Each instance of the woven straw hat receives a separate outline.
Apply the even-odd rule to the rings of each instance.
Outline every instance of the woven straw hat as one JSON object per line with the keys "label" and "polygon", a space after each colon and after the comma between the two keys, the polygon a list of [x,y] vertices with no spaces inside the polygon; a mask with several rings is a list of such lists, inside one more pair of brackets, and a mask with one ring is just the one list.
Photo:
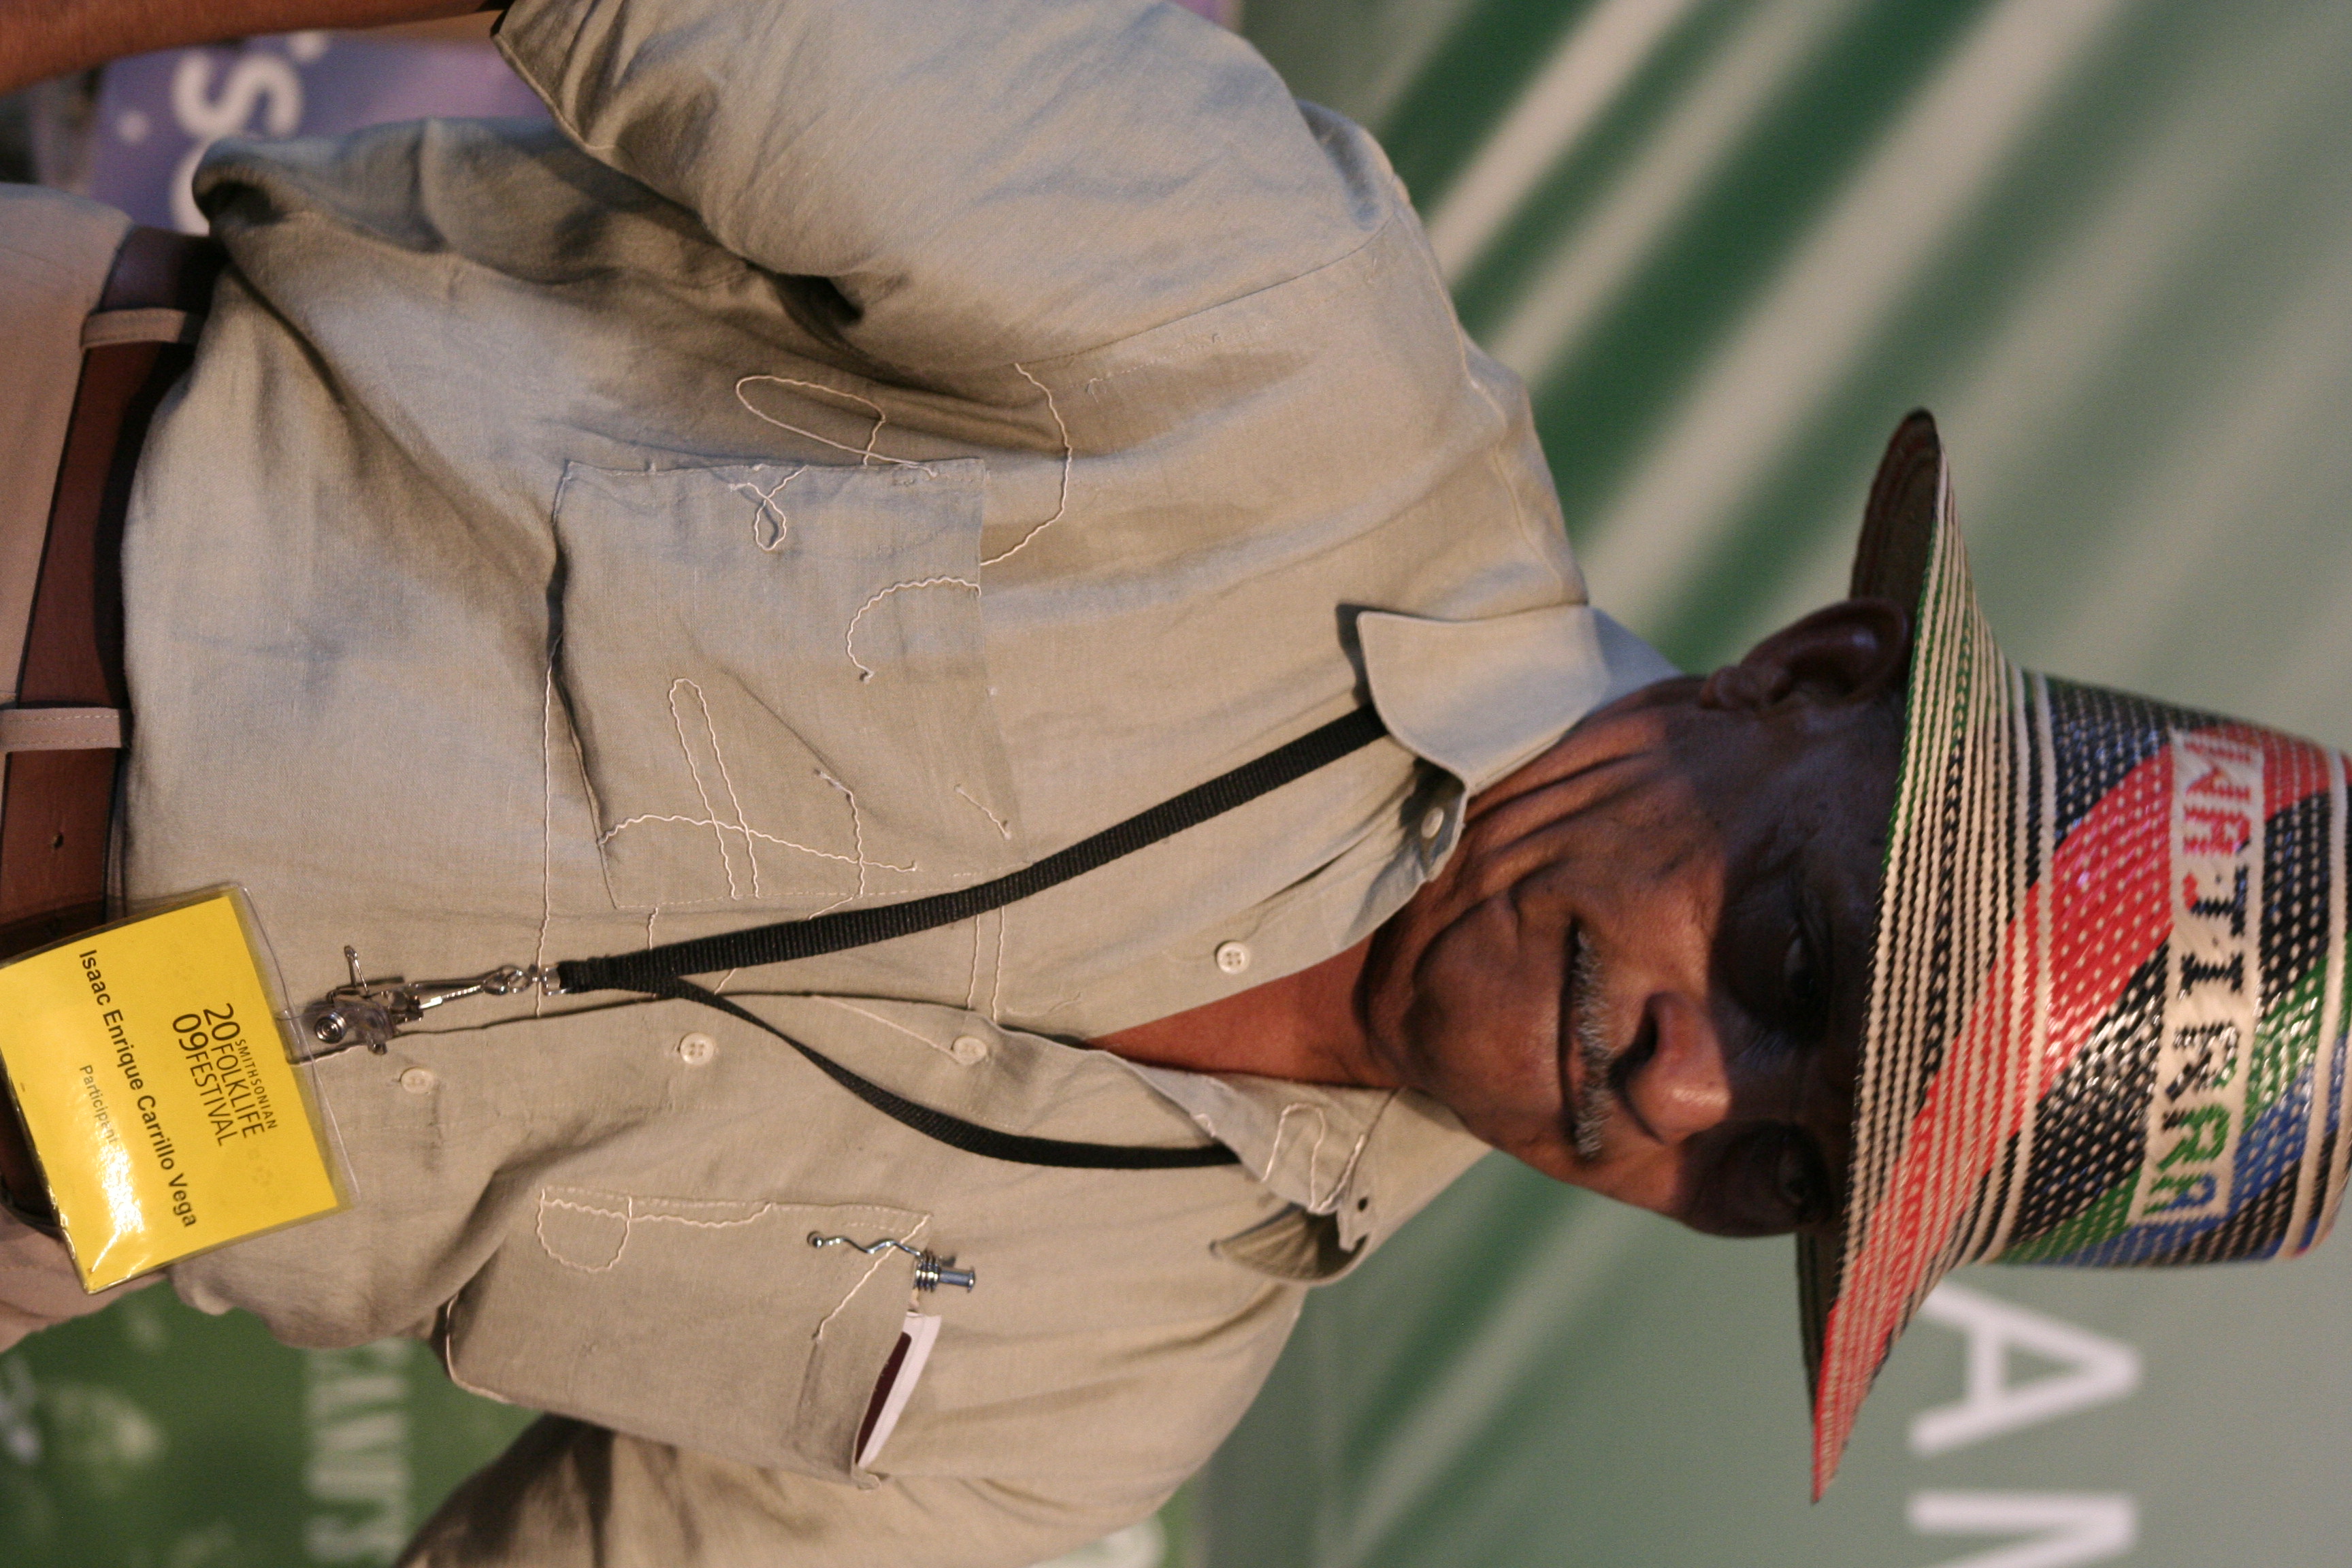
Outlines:
{"label": "woven straw hat", "polygon": [[1960,1264],[1990,1260],[2076,1266],[2166,1265],[2293,1257],[2315,1246],[2336,1218],[2352,1155],[2347,1135],[2347,759],[2338,752],[2260,726],[2021,670],[1995,645],[1973,594],[1956,518],[1949,468],[1932,418],[1920,412],[1897,429],[1873,484],[1851,590],[1916,607],[1903,752],[1888,842],[1856,1099],[1854,1149],[1842,1235],[1799,1239],[1805,1354],[1814,1398],[1814,1497],[1833,1476],[1861,1405],[1895,1340],[1943,1275]]}

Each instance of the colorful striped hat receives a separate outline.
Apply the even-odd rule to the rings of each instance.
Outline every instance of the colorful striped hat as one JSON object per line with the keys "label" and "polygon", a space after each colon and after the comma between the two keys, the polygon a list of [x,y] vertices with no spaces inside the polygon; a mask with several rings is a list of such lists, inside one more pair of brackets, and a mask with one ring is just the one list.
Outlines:
{"label": "colorful striped hat", "polygon": [[1920,412],[1897,429],[1873,484],[1851,591],[1916,606],[1903,752],[1887,847],[1856,1099],[1854,1146],[1842,1235],[1800,1238],[1801,1306],[1814,1404],[1814,1496],[1834,1474],[1862,1403],[1897,1335],[1946,1272],[1971,1261],[2133,1267],[2293,1257],[2311,1248],[2333,1223],[2347,1180],[2347,758],[2336,750],[2246,722],[2021,670],[1995,645],[1974,595],[1956,518],[1948,466],[1932,418]]}

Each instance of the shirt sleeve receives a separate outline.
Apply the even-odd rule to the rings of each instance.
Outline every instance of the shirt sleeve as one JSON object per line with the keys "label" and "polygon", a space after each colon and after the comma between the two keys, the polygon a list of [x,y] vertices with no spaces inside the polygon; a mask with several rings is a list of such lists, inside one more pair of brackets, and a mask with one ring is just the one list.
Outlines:
{"label": "shirt sleeve", "polygon": [[753,1467],[613,1432],[575,1420],[546,1415],[527,1429],[498,1460],[463,1483],[410,1543],[401,1568],[461,1568],[657,1563],[667,1568],[737,1568],[751,1563],[799,1568],[871,1568],[877,1563],[953,1563],[959,1568],[1025,1568],[1088,1542],[1148,1514],[1164,1496],[1067,1501],[1033,1487],[940,1477],[898,1478],[870,1490]]}
{"label": "shirt sleeve", "polygon": [[843,337],[883,363],[942,371],[1000,366],[1097,347],[1301,275],[1360,247],[1395,207],[1392,177],[1334,163],[1277,77],[1245,42],[1174,5],[1146,0],[518,0],[499,29],[506,55],[587,153],[694,211],[721,244],[770,272],[830,279],[843,300]]}

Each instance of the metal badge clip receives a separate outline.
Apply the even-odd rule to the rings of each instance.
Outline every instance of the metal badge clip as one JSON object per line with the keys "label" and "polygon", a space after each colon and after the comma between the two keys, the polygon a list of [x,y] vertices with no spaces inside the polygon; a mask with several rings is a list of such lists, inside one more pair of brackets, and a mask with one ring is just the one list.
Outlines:
{"label": "metal badge clip", "polygon": [[866,1245],[842,1236],[823,1236],[812,1231],[807,1237],[810,1247],[819,1248],[840,1245],[871,1257],[894,1248],[916,1259],[913,1283],[917,1290],[929,1293],[944,1284],[970,1291],[976,1286],[976,1271],[956,1268],[954,1256],[941,1256],[927,1248],[918,1249],[888,1237]]}
{"label": "metal badge clip", "polygon": [[505,965],[469,978],[412,982],[397,976],[371,980],[365,978],[356,950],[347,945],[343,950],[351,981],[302,1008],[299,1016],[301,1035],[320,1046],[338,1049],[360,1044],[381,1055],[404,1026],[419,1021],[429,1009],[472,995],[508,996],[535,989],[549,995],[558,993],[554,972],[539,966]]}

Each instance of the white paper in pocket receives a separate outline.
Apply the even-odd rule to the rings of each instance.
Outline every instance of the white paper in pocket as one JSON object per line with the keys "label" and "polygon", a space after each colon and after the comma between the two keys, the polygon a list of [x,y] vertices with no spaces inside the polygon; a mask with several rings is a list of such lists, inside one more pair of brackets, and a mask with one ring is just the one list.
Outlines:
{"label": "white paper in pocket", "polygon": [[865,1470],[883,1448],[905,1408],[936,1341],[941,1320],[937,1316],[910,1311],[906,1315],[899,1340],[877,1382],[858,1442],[856,1468]]}

